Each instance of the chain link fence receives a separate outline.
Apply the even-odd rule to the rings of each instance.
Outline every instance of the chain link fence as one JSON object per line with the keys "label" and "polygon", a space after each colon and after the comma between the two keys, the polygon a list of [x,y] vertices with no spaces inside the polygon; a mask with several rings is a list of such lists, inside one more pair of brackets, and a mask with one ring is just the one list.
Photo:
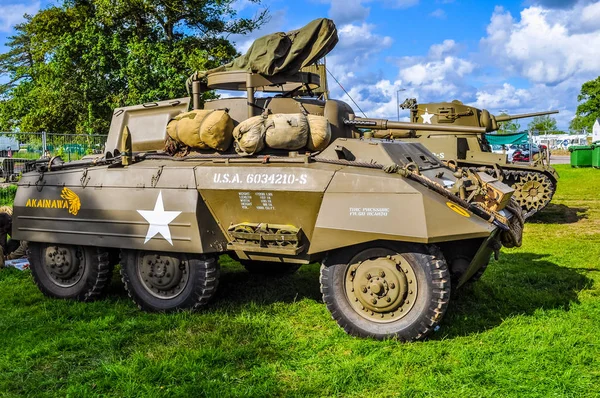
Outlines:
{"label": "chain link fence", "polygon": [[28,162],[43,158],[50,158],[54,156],[59,156],[65,161],[78,160],[87,155],[104,153],[104,147],[106,140],[106,135],[94,134],[55,134],[42,132],[36,133],[20,133],[0,132],[0,205],[12,204],[16,190],[16,183],[23,172],[29,171]]}

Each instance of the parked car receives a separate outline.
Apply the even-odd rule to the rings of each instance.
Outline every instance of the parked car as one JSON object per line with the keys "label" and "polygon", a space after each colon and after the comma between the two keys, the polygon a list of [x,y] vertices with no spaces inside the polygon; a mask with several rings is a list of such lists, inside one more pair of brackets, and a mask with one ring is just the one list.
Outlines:
{"label": "parked car", "polygon": [[506,152],[507,156],[507,161],[512,162],[513,160],[513,153],[521,148],[517,145],[511,144],[513,145],[492,145],[492,152],[501,154]]}
{"label": "parked car", "polygon": [[[512,162],[529,162],[533,156],[534,159],[538,158],[535,156],[540,154],[540,150],[542,152],[549,151],[546,145],[531,144],[531,147],[529,145],[525,145],[521,148],[515,151],[512,156]],[[531,148],[532,156],[530,154],[530,148]]]}

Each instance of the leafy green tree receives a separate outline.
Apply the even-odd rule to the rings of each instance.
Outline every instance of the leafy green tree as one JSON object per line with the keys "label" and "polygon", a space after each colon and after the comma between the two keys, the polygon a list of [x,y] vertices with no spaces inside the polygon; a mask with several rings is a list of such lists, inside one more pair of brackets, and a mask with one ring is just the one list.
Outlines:
{"label": "leafy green tree", "polygon": [[[63,0],[63,4],[42,10],[15,27],[16,33],[7,43],[8,52],[0,55],[0,74],[8,78],[8,82],[0,87],[0,129],[18,131],[43,131],[62,133],[107,133],[112,111],[116,107],[186,96],[185,79],[195,71],[215,67],[229,61],[238,55],[232,44],[226,39],[227,35],[248,33],[265,22],[268,17],[266,9],[251,19],[238,17],[233,7],[235,0]],[[257,3],[261,0],[249,0]]]}
{"label": "leafy green tree", "polygon": [[[521,125],[517,122],[513,120],[512,121],[500,122],[499,125],[498,134],[510,134],[517,133],[520,131]],[[509,114],[503,112],[499,115],[501,116],[505,116]]]}
{"label": "leafy green tree", "polygon": [[600,77],[595,78],[597,79],[586,82],[582,85],[581,91],[577,98],[579,103],[576,110],[576,115],[570,124],[570,130],[578,132],[585,129],[587,132],[591,132],[594,124],[597,119],[600,118]]}
{"label": "leafy green tree", "polygon": [[541,134],[545,134],[554,133],[557,129],[557,124],[556,120],[548,115],[542,116],[535,116],[532,121],[528,125],[529,130],[537,131]]}

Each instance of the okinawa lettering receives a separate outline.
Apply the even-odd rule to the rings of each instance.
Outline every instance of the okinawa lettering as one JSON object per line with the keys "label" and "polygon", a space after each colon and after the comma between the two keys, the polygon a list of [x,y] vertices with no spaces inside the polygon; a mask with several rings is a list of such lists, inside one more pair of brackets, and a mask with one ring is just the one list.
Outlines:
{"label": "okinawa lettering", "polygon": [[61,199],[37,199],[29,198],[26,202],[25,207],[45,208],[52,209],[67,209],[69,213],[73,215],[77,215],[80,209],[81,205],[80,200],[77,194],[65,186],[61,192]]}

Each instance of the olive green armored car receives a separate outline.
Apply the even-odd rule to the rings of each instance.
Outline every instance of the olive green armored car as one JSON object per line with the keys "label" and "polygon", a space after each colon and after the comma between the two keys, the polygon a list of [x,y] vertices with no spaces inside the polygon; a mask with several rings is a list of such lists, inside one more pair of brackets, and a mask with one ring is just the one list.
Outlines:
{"label": "olive green armored car", "polygon": [[[559,176],[555,169],[549,165],[549,153],[540,153],[534,161],[528,164],[522,164],[509,162],[505,153],[493,153],[485,134],[499,129],[500,123],[510,120],[558,113],[558,111],[552,111],[513,115],[494,116],[486,110],[468,106],[459,101],[417,104],[416,99],[408,99],[400,106],[410,110],[410,122],[421,124],[420,130],[390,129],[376,132],[374,136],[396,138],[409,142],[420,142],[440,159],[462,167],[478,168],[496,176],[506,184],[514,188],[515,192],[513,196],[522,208],[527,218],[544,208],[552,199]],[[434,125],[455,126],[464,126],[465,130],[461,132],[446,132],[434,131],[429,128]],[[466,127],[482,127],[483,132],[468,131]]]}
{"label": "olive green armored car", "polygon": [[[250,271],[289,273],[306,263],[321,262],[320,281],[324,302],[339,325],[352,335],[410,341],[424,338],[437,327],[447,309],[452,290],[478,277],[501,246],[521,245],[522,221],[520,209],[512,201],[514,190],[489,175],[464,168],[449,169],[421,144],[358,137],[351,108],[343,102],[295,96],[299,89],[308,92],[320,85],[318,74],[299,70],[326,52],[314,48],[300,56],[294,45],[308,33],[327,49],[337,42],[335,27],[330,20],[317,20],[291,36],[277,36],[295,57],[290,67],[275,72],[236,64],[193,75],[191,97],[115,109],[104,156],[66,163],[57,158],[38,162],[36,171],[22,175],[14,204],[14,238],[29,241],[29,256],[34,280],[43,293],[51,297],[88,301],[103,297],[115,264],[120,263],[122,279],[131,298],[142,310],[164,312],[205,308],[219,284],[219,256],[227,254],[239,260]],[[203,92],[222,89],[246,91],[246,97],[201,101]],[[414,123],[397,123],[398,128],[418,128]],[[434,126],[441,131],[454,131],[456,127]],[[302,48],[318,44],[302,42]]]}

